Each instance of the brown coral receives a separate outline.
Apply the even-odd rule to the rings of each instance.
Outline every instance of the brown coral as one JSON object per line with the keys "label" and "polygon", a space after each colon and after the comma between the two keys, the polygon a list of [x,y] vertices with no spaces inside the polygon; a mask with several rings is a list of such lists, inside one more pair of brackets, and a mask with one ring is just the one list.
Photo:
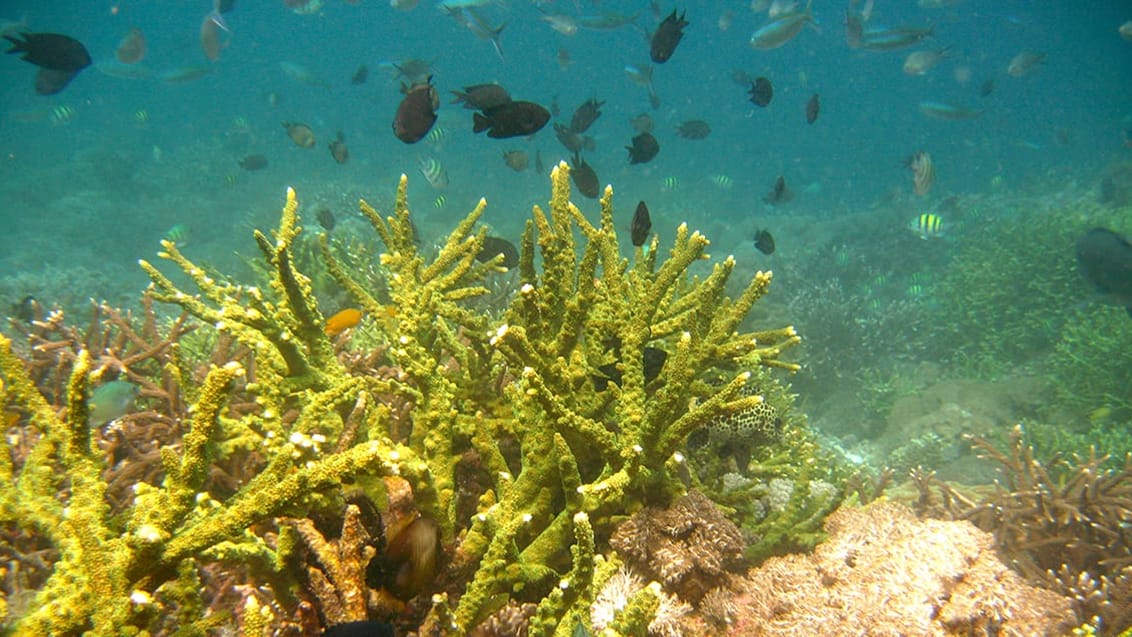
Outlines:
{"label": "brown coral", "polygon": [[724,516],[706,496],[697,491],[691,491],[667,508],[646,507],[617,528],[609,543],[637,570],[661,581],[667,590],[677,593],[680,598],[697,604],[707,591],[719,585],[720,576],[728,569],[737,566],[742,558],[743,542],[739,528]]}
{"label": "brown coral", "polygon": [[918,520],[906,506],[880,501],[864,508],[843,508],[829,517],[825,526],[831,537],[811,554],[773,558],[749,573],[744,593],[736,602],[739,611],[730,634],[740,636],[802,634],[814,636],[855,634],[916,636],[957,635],[1064,635],[1075,623],[1069,600],[1049,591],[1029,586],[995,557],[993,537],[965,522]]}

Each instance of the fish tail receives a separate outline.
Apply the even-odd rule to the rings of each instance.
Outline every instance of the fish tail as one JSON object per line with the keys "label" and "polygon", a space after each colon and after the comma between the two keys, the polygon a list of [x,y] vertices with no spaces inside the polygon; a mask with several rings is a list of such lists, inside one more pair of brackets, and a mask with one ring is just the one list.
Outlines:
{"label": "fish tail", "polygon": [[485,116],[479,113],[473,113],[473,133],[479,133],[491,127],[492,121]]}

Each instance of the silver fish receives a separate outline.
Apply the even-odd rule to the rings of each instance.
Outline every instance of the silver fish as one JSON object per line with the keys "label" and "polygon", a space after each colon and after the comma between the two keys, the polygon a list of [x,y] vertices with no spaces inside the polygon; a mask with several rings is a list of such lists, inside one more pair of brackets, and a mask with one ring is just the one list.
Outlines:
{"label": "silver fish", "polygon": [[754,32],[750,39],[750,46],[757,49],[764,50],[774,49],[783,46],[799,34],[802,29],[808,24],[813,23],[813,16],[808,4],[806,11],[782,14],[772,19]]}
{"label": "silver fish", "polygon": [[1027,51],[1020,53],[1013,57],[1008,66],[1007,73],[1014,77],[1021,77],[1028,74],[1046,61],[1046,53]]}
{"label": "silver fish", "polygon": [[497,26],[492,26],[488,20],[477,10],[478,4],[469,7],[453,8],[443,7],[448,15],[481,39],[490,41],[501,61],[505,60],[500,38],[501,34],[507,23],[502,23]]}
{"label": "silver fish", "polygon": [[330,85],[327,81],[317,74],[305,67],[299,64],[287,61],[280,61],[279,64],[281,70],[288,76],[298,81],[311,85],[329,89]]}
{"label": "silver fish", "polygon": [[934,35],[934,27],[896,27],[881,29],[866,29],[861,35],[860,48],[872,51],[890,51],[910,47],[925,39]]}
{"label": "silver fish", "polygon": [[938,119],[949,120],[965,120],[974,119],[979,117],[985,112],[981,109],[973,109],[940,102],[924,101],[919,104],[919,109],[922,114]]}

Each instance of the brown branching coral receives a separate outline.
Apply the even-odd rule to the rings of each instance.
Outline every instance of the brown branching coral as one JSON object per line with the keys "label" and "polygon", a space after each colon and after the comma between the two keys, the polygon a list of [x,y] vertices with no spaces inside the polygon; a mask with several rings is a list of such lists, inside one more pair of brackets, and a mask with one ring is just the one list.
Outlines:
{"label": "brown branching coral", "polygon": [[1007,635],[1064,635],[1075,624],[1068,598],[1029,585],[996,558],[993,537],[964,522],[918,520],[909,508],[894,503],[878,502],[864,508],[841,508],[827,519],[826,527],[831,537],[811,554],[773,558],[748,574],[745,594],[735,601],[739,610],[730,634],[744,637],[770,635],[840,636],[850,634],[882,636]]}
{"label": "brown branching coral", "polygon": [[1025,443],[1022,427],[1016,426],[1011,433],[1008,448],[1004,450],[977,436],[970,439],[982,456],[999,463],[1003,477],[992,495],[977,501],[930,474],[916,472],[912,475],[920,493],[920,509],[956,519],[964,519],[993,534],[995,541],[1014,567],[1030,579],[1072,596],[1080,622],[1091,622],[1098,617],[1104,630],[1118,632],[1132,626],[1132,539],[1127,531],[1132,523],[1132,454],[1127,456],[1121,469],[1106,469],[1103,465],[1109,458],[1091,453],[1088,457],[1056,458],[1045,464],[1034,457],[1033,448]]}
{"label": "brown branching coral", "polygon": [[697,491],[691,491],[667,508],[647,507],[620,525],[609,542],[637,570],[656,578],[686,601],[698,603],[707,591],[719,585],[721,576],[741,562],[744,543],[739,528],[724,516],[707,497]]}

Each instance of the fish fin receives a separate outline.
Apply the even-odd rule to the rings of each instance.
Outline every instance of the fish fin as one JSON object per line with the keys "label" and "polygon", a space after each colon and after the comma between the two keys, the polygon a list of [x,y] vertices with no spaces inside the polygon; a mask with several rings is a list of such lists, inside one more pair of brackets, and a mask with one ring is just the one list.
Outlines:
{"label": "fish fin", "polygon": [[492,120],[480,113],[473,113],[473,133],[479,133],[492,127]]}

